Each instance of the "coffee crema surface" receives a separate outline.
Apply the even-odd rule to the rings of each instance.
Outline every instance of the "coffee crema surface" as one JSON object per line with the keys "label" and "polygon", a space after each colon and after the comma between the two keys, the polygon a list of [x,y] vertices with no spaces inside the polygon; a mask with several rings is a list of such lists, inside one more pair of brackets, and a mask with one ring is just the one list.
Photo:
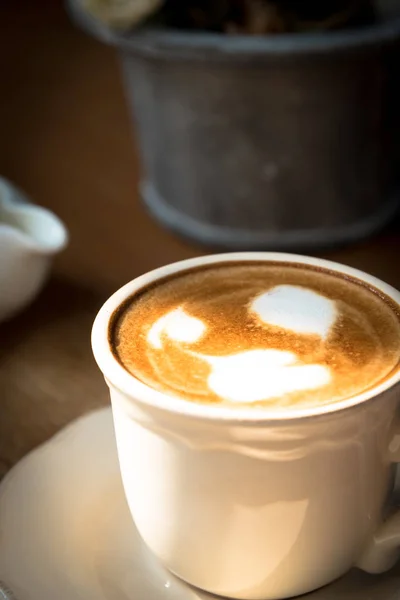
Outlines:
{"label": "coffee crema surface", "polygon": [[156,390],[194,402],[215,403],[234,407],[303,408],[340,401],[373,387],[387,377],[400,363],[400,322],[399,307],[376,290],[355,279],[324,269],[295,263],[239,262],[209,265],[181,272],[156,282],[140,291],[121,306],[112,319],[110,330],[110,343],[115,356],[126,370],[135,377]]}

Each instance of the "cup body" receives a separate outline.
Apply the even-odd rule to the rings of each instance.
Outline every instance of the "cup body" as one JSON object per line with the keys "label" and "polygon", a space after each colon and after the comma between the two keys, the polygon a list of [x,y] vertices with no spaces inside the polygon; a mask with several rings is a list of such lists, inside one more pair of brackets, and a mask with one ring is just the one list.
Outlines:
{"label": "cup body", "polygon": [[[234,410],[196,405],[155,392],[128,374],[111,355],[104,332],[113,310],[128,296],[147,282],[199,263],[199,258],[159,270],[123,288],[105,305],[95,323],[93,335],[94,352],[110,388],[121,473],[129,506],[136,525],[145,542],[168,569],[194,586],[228,597],[248,600],[285,598],[305,593],[331,582],[352,567],[388,512],[394,476],[390,445],[397,429],[398,373],[371,391],[350,400],[295,413],[268,415],[266,410]],[[247,253],[200,259],[204,262],[240,259],[278,260],[280,255]],[[399,293],[365,274],[337,265],[336,269],[371,282],[399,303]],[[328,266],[326,262],[295,256],[293,260]],[[287,254],[279,259],[288,260]]]}

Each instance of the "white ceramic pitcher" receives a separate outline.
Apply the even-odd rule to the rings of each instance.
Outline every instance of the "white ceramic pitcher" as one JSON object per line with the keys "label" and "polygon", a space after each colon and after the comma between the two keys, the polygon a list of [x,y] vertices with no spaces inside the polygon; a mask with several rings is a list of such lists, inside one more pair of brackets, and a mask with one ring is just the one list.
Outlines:
{"label": "white ceramic pitcher", "polygon": [[41,288],[46,278],[52,257],[66,246],[68,239],[68,234],[64,225],[56,216],[46,209],[30,204],[19,190],[3,178],[0,178],[0,321],[10,317],[23,308],[34,298]]}

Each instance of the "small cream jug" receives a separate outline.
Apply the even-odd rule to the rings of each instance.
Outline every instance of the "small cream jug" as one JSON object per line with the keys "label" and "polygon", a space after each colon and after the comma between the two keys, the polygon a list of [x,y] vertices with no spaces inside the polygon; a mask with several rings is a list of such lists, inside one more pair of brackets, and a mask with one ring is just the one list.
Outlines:
{"label": "small cream jug", "polygon": [[56,216],[46,209],[30,204],[19,190],[3,178],[0,178],[0,321],[8,319],[31,302],[41,288],[48,273],[52,257],[66,246],[68,239],[67,231],[64,225]]}

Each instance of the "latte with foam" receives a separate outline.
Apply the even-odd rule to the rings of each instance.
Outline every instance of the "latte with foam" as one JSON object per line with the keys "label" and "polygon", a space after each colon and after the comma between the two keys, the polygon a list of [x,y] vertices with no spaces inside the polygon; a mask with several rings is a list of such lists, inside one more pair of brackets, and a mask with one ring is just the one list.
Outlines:
{"label": "latte with foam", "polygon": [[400,322],[399,307],[379,292],[359,281],[334,272],[302,264],[261,262],[217,263],[182,272],[152,284],[128,300],[115,314],[111,324],[110,341],[115,356],[133,376],[157,390],[195,402],[275,408],[302,408],[339,401],[373,387],[399,367],[400,355]]}

